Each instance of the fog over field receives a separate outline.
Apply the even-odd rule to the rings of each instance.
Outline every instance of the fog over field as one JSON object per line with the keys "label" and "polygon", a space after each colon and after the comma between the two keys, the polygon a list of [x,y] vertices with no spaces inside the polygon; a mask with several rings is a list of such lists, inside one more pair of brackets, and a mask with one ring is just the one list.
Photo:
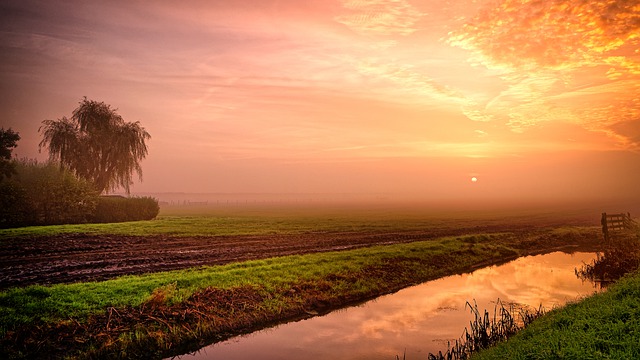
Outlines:
{"label": "fog over field", "polygon": [[47,150],[39,151],[41,120],[68,117],[84,96],[111,105],[126,121],[139,121],[151,135],[148,157],[142,162],[144,178],[132,186],[132,194],[201,193],[229,194],[216,200],[233,200],[235,194],[273,194],[241,197],[235,200],[287,199],[420,201],[433,203],[480,204],[582,203],[598,205],[621,202],[621,211],[640,201],[640,70],[638,4],[623,0],[563,1],[462,0],[446,1],[381,0],[283,1],[194,1],[178,6],[172,2],[99,2],[2,1],[0,16],[0,126],[20,132],[21,139],[13,154],[18,158],[47,159]]}
{"label": "fog over field", "polygon": [[453,199],[435,200],[376,193],[365,194],[331,193],[271,193],[267,194],[249,193],[144,193],[143,196],[151,196],[160,200],[160,216],[264,216],[277,222],[277,218],[300,218],[332,220],[339,224],[341,220],[349,219],[376,224],[404,223],[425,224],[425,229],[429,228],[428,221],[444,222],[453,226],[458,221],[484,226],[491,224],[511,225],[515,228],[531,226],[599,226],[602,212],[612,213],[629,212],[634,219],[640,216],[640,201],[627,199],[572,200],[526,199],[519,198],[509,199]]}

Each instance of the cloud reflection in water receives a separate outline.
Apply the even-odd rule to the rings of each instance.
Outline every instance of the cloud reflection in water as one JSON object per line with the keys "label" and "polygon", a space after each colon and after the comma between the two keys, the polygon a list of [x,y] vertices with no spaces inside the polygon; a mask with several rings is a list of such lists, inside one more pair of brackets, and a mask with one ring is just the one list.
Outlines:
{"label": "cloud reflection in water", "polygon": [[541,303],[547,309],[560,305],[596,291],[593,285],[582,281],[575,276],[574,269],[595,258],[595,254],[589,253],[568,254],[557,252],[552,254],[524,257],[503,265],[480,269],[471,274],[451,276],[408,288],[352,308],[336,311],[326,315],[284,325],[203,348],[196,354],[183,356],[183,359],[246,359],[250,358],[271,359],[325,359],[329,358],[352,359],[392,359],[405,352],[409,359],[425,358],[428,353],[446,350],[448,340],[454,340],[460,336],[472,317],[465,305],[466,301],[477,301],[479,308],[493,310],[497,298],[507,303],[527,304],[537,308]]}

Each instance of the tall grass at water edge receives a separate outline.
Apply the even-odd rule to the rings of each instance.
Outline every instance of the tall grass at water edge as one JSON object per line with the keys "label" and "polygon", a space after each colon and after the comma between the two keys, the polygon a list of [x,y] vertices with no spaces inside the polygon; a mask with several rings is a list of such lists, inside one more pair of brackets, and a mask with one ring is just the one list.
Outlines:
{"label": "tall grass at water edge", "polygon": [[479,309],[475,300],[473,305],[468,301],[464,308],[468,308],[474,316],[469,327],[464,329],[464,332],[461,338],[455,341],[454,345],[448,349],[445,353],[431,354],[427,355],[429,360],[464,360],[469,358],[473,354],[488,348],[506,340],[530,324],[546,312],[541,306],[537,309],[532,310],[526,307],[510,304],[505,308],[505,304],[498,299],[496,303],[492,317],[486,309],[482,313]]}

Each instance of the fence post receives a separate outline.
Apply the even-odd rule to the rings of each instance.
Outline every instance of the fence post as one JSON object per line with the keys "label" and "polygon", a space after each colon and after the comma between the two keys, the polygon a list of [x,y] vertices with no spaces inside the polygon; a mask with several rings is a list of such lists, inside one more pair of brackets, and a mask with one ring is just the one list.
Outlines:
{"label": "fence post", "polygon": [[602,229],[605,241],[608,241],[609,239],[608,234],[607,217],[606,212],[604,213],[602,213],[602,215],[601,219]]}

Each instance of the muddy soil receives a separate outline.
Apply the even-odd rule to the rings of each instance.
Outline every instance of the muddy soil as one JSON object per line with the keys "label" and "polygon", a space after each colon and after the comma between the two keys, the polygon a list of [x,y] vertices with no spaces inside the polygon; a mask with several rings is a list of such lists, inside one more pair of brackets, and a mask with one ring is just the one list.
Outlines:
{"label": "muddy soil", "polygon": [[407,232],[351,232],[309,233],[289,235],[278,234],[255,236],[175,237],[165,235],[149,236],[94,235],[77,234],[42,237],[24,237],[0,240],[0,289],[33,284],[50,284],[105,280],[127,274],[139,274],[209,265],[214,265],[279,256],[351,249],[376,245],[404,243],[431,239],[444,236],[503,231],[530,232],[538,228],[537,224],[518,224],[517,230],[508,225],[494,223],[477,226],[441,228]]}

